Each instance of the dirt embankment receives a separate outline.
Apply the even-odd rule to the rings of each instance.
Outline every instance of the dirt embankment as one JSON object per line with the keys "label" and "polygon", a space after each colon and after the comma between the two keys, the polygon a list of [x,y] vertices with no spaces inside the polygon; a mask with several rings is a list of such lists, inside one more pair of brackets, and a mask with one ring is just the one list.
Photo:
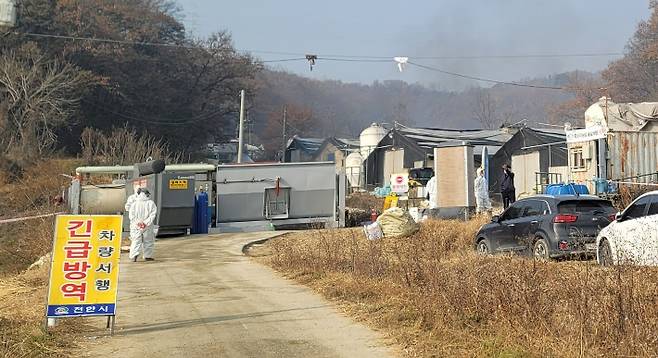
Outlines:
{"label": "dirt embankment", "polygon": [[[25,221],[0,224],[0,357],[66,356],[69,348],[75,345],[75,332],[80,330],[81,323],[78,319],[63,320],[59,326],[47,332],[44,329],[44,311],[49,270],[48,263],[39,268],[26,271],[29,266],[52,249],[54,218],[49,217]],[[20,178],[11,178],[5,173],[0,173],[0,218],[14,218],[61,211],[61,207],[56,205],[56,197],[69,180],[59,174],[69,174],[75,166],[75,161],[52,160],[39,163],[25,171]]]}
{"label": "dirt embankment", "polygon": [[259,259],[343,305],[349,313],[390,335],[413,356],[658,356],[658,343],[655,332],[658,328],[658,269],[625,267],[606,269],[597,266],[592,262],[541,262],[519,257],[480,257],[472,251],[472,237],[484,220],[476,220],[467,223],[455,221],[433,221],[425,223],[418,234],[410,238],[367,241],[359,229],[348,230],[301,232],[271,240],[260,252],[264,256]]}

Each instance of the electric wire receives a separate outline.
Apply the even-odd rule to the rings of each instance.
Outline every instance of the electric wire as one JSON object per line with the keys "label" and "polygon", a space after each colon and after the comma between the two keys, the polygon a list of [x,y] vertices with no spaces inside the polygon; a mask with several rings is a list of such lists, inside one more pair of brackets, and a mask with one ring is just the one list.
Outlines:
{"label": "electric wire", "polygon": [[285,62],[302,61],[306,61],[308,60],[304,57],[305,58],[289,58],[285,59],[269,60],[263,60],[257,62],[264,63],[270,63]]}
{"label": "electric wire", "polygon": [[146,118],[142,115],[135,113],[124,113],[113,110],[108,107],[97,102],[93,102],[85,99],[81,100],[107,113],[112,114],[127,120],[132,120],[144,123],[168,126],[185,126],[207,120],[218,114],[224,114],[222,109],[198,115],[190,118],[157,120],[159,119]]}
{"label": "electric wire", "polygon": [[392,58],[386,59],[365,59],[340,58],[322,57],[318,57],[317,60],[331,61],[340,62],[359,62],[363,63],[372,62],[376,62],[380,63],[384,62],[389,63],[393,63],[393,59]]}
{"label": "electric wire", "polygon": [[[63,39],[78,41],[88,41],[110,43],[128,45],[151,46],[159,46],[163,47],[196,49],[203,48],[195,45],[189,45],[136,41],[121,40],[76,36],[49,34],[25,32],[14,32],[15,34],[35,37]],[[616,52],[605,52],[603,53],[582,53],[560,54],[502,55],[495,55],[487,56],[483,55],[475,56],[426,56],[412,57],[413,59],[424,60],[454,59],[513,58],[540,58],[573,57],[618,56],[624,54]],[[574,88],[551,86],[536,85],[498,80],[454,72],[410,61],[407,64],[415,67],[456,77],[490,83],[520,87],[540,89],[559,90],[569,90],[573,92]],[[391,62],[392,57],[378,56],[335,55],[318,56],[317,61],[369,63],[382,63]],[[263,63],[277,63],[303,61],[309,61],[305,54],[304,57],[299,57],[257,61]],[[255,50],[250,50],[247,52],[258,53],[263,53],[281,55],[302,55],[301,53]],[[160,122],[169,125],[173,122]]]}
{"label": "electric wire", "polygon": [[413,62],[409,61],[408,64],[417,67],[436,72],[452,76],[479,81],[497,84],[514,86],[540,89],[563,90],[572,90],[572,89],[564,87],[536,85],[504,81],[480,77],[463,74],[445,70],[438,68],[420,64]]}
{"label": "electric wire", "polygon": [[[503,59],[526,58],[597,57],[608,57],[623,56],[624,52],[585,52],[583,53],[530,54],[488,55],[470,55],[448,56],[407,56],[416,60],[453,60],[476,59]],[[41,38],[47,38],[62,39],[78,41],[100,42],[127,45],[147,46],[177,48],[199,49],[199,45],[187,45],[183,44],[141,41],[122,40],[92,37],[65,35],[28,32],[20,32],[14,31],[13,34]],[[324,54],[319,54],[326,60],[348,59],[361,60],[390,60],[396,56],[366,55]],[[288,56],[301,56],[295,58],[279,60],[272,60],[266,62],[278,62],[302,60],[309,53],[278,51],[243,49],[236,52],[249,53],[255,53]]]}
{"label": "electric wire", "polygon": [[65,35],[49,34],[25,32],[12,32],[16,35],[22,35],[31,37],[44,38],[65,39],[67,40],[80,41],[97,42],[128,45],[148,46],[161,47],[181,48],[194,49],[199,49],[200,46],[179,44],[160,43],[141,41],[118,40],[112,39],[91,37],[75,36]]}

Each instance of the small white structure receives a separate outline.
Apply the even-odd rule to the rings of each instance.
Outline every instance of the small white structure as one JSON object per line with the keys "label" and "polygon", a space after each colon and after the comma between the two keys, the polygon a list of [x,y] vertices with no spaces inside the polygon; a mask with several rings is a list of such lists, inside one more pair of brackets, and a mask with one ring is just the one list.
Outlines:
{"label": "small white structure", "polygon": [[354,190],[361,188],[362,184],[362,171],[363,158],[359,152],[353,152],[346,157],[345,162],[347,179],[350,187]]}
{"label": "small white structure", "polygon": [[359,138],[360,140],[360,152],[363,160],[367,159],[370,154],[376,149],[379,143],[387,134],[387,130],[377,123],[373,123],[372,125],[362,131]]}
{"label": "small white structure", "polygon": [[15,26],[16,22],[17,13],[16,6],[16,0],[0,0],[0,26],[11,27]]}

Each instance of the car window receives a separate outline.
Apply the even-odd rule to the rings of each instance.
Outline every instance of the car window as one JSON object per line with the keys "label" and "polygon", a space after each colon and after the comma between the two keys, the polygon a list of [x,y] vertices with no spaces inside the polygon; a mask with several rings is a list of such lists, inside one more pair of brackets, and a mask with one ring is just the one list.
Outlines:
{"label": "car window", "polygon": [[615,210],[611,202],[604,200],[566,200],[568,201],[563,201],[558,204],[558,209],[559,213],[564,214],[589,213],[596,211],[602,211],[605,213],[610,212],[614,212]]}
{"label": "car window", "polygon": [[502,217],[502,220],[510,220],[518,218],[522,215],[523,211],[525,208],[525,202],[518,202],[513,204],[505,211],[505,212]]}
{"label": "car window", "polygon": [[643,217],[645,215],[646,207],[650,204],[651,200],[651,196],[645,196],[637,201],[627,208],[624,214],[624,219],[631,219]]}
{"label": "car window", "polygon": [[525,209],[523,214],[524,218],[526,216],[533,216],[544,215],[548,210],[546,203],[542,201],[536,200],[530,200],[526,202]]}
{"label": "car window", "polygon": [[658,195],[652,195],[651,198],[651,204],[647,215],[657,215],[658,213]]}

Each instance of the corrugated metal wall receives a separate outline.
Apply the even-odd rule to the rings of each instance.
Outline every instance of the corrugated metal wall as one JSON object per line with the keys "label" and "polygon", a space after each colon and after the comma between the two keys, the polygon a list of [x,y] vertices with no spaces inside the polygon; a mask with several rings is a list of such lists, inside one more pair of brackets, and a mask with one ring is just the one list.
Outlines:
{"label": "corrugated metal wall", "polygon": [[[611,179],[621,179],[658,172],[658,133],[654,132],[616,132],[608,137],[608,151],[609,155],[608,164],[608,177]],[[655,175],[649,177],[639,178],[637,182],[654,182],[658,179]]]}

